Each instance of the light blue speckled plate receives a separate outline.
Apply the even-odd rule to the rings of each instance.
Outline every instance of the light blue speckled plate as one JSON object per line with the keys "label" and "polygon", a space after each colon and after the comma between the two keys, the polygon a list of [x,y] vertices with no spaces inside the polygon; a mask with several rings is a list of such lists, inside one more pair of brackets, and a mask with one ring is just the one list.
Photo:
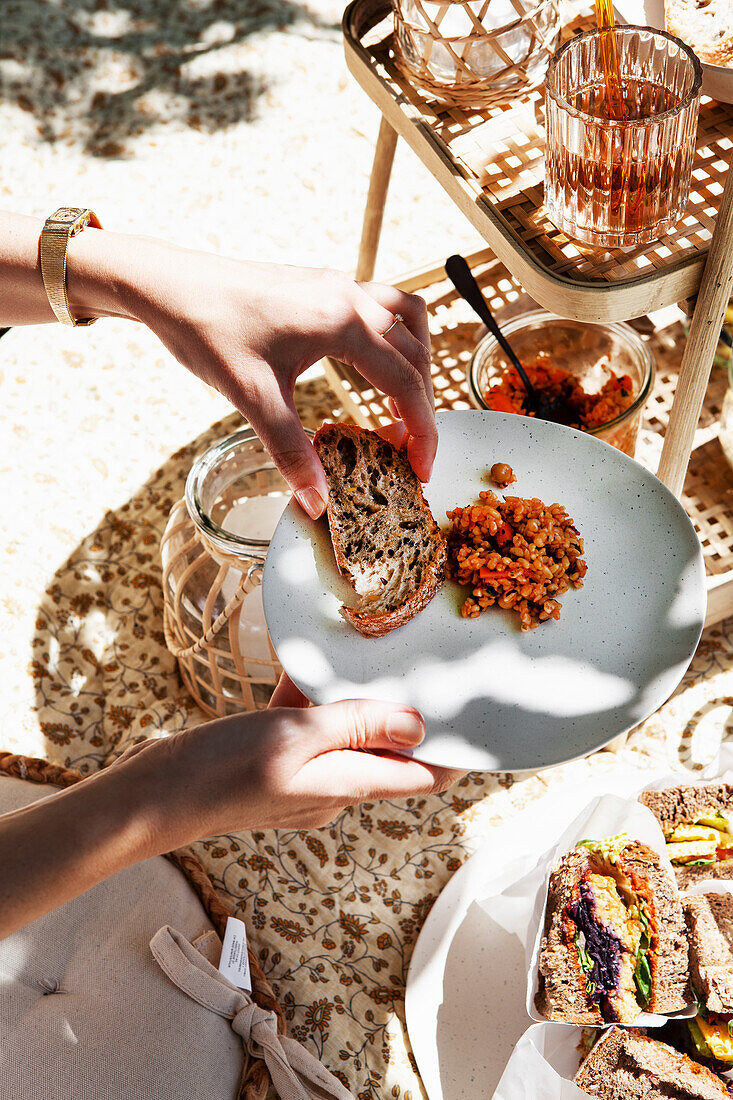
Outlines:
{"label": "light blue speckled plate", "polygon": [[458,768],[517,771],[554,765],[596,750],[653,713],[672,693],[690,662],[701,633],[706,605],[704,566],[696,532],[680,504],[651,473],[620,452],[582,432],[543,421],[493,412],[465,411],[438,414],[439,446],[433,476],[424,493],[439,524],[450,508],[471,503],[487,485],[487,471],[496,460],[511,464],[518,481],[507,492],[565,505],[584,539],[588,572],[584,588],[563,595],[561,618],[521,634],[515,615],[492,608],[475,620],[463,620],[458,612],[466,591],[448,583],[422,614],[382,639],[364,639],[339,616],[338,607],[354,595],[337,571],[325,519],[313,524],[293,501],[285,511],[273,537],[264,570],[263,601],[270,634],[282,666],[304,693],[316,703],[356,697],[389,699],[417,706],[426,718],[427,736],[414,755],[425,761]]}

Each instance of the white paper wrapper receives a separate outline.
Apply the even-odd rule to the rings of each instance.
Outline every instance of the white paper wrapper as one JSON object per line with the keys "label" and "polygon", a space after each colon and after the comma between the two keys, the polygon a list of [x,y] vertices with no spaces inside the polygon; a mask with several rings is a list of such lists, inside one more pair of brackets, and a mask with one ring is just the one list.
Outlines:
{"label": "white paper wrapper", "polygon": [[545,1023],[529,1027],[517,1044],[494,1093],[493,1100],[586,1100],[587,1094],[573,1083],[572,1079],[577,1071],[580,1060],[577,1045],[580,1038],[580,1029],[576,1028],[570,1031],[564,1025],[556,1023]]}

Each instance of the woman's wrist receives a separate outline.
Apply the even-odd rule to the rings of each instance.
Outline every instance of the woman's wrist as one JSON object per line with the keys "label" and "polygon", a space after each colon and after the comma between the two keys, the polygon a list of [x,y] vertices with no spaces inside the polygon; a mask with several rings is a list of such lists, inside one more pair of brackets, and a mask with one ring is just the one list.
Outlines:
{"label": "woman's wrist", "polygon": [[140,237],[89,228],[70,240],[67,255],[66,285],[71,312],[76,317],[116,317],[131,320],[141,320],[142,287],[144,283],[145,257],[150,245]]}
{"label": "woman's wrist", "polygon": [[189,820],[191,805],[181,807],[179,765],[179,738],[185,738],[185,733],[143,743],[104,772],[109,778],[111,795],[125,817],[124,825],[132,846],[137,850],[136,859],[143,859],[164,853],[198,839],[194,822]]}

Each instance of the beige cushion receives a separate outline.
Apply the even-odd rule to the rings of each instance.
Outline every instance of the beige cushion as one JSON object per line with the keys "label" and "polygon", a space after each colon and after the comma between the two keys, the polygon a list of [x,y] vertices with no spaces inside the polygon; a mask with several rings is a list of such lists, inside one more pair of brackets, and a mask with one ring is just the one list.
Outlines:
{"label": "beige cushion", "polygon": [[[243,1063],[242,1044],[228,1021],[196,1003],[172,985],[151,956],[149,942],[162,925],[171,924],[192,942],[212,927],[200,902],[183,875],[162,856],[128,869],[0,942],[0,1100],[168,1100],[231,1100],[236,1096]],[[19,808],[48,795],[51,788],[0,775],[0,813]]]}

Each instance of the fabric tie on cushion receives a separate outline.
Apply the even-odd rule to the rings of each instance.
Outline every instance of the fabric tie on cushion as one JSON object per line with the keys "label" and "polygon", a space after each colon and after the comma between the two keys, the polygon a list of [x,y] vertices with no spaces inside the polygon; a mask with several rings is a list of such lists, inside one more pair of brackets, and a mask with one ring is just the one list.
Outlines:
{"label": "fabric tie on cushion", "polygon": [[354,1100],[353,1096],[318,1060],[296,1041],[286,1036],[278,1036],[276,1015],[259,1007],[246,992],[235,987],[180,933],[166,924],[157,932],[150,942],[151,951],[159,966],[173,983],[196,1002],[223,1017],[231,1020],[233,1029],[241,1038],[245,1048],[251,1056],[265,1061],[274,1086],[281,1100]]}

